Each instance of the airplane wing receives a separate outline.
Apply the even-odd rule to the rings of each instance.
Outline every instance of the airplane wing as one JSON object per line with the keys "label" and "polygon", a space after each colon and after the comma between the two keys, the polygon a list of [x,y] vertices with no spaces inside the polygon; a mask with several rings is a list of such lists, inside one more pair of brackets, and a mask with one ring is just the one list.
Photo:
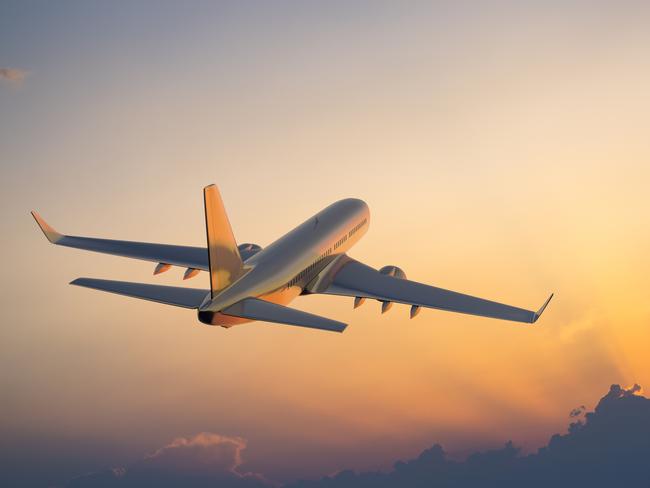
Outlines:
{"label": "airplane wing", "polygon": [[242,300],[223,310],[222,313],[238,317],[261,321],[306,327],[337,332],[343,332],[347,326],[347,324],[313,314],[263,300],[251,297]]}
{"label": "airplane wing", "polygon": [[[32,215],[50,243],[63,246],[131,258],[144,260],[200,270],[209,271],[209,265],[208,252],[207,248],[187,246],[161,244],[83,237],[63,235],[54,229],[36,212],[32,211]],[[242,244],[238,250],[242,260],[245,261],[260,250],[259,246],[251,244]]]}
{"label": "airplane wing", "polygon": [[36,211],[31,213],[48,240],[54,244],[74,248],[138,259],[203,270],[208,270],[208,256],[206,248],[136,242],[62,235],[51,227]]}
{"label": "airplane wing", "polygon": [[324,276],[308,288],[309,292],[326,294],[368,298],[467,314],[527,323],[535,323],[551,300],[552,294],[537,312],[532,311],[420,283],[383,274],[372,268],[345,255],[338,263],[332,263],[333,267],[323,272]]}
{"label": "airplane wing", "polygon": [[74,285],[108,292],[117,294],[156,302],[186,308],[198,308],[209,294],[209,290],[205,290],[192,288],[157,285],[88,278],[78,278],[69,283]]}

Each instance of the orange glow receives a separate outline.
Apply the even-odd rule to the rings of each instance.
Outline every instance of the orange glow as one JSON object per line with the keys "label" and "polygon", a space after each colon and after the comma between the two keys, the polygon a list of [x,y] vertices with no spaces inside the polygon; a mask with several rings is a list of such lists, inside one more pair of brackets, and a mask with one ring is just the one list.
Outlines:
{"label": "orange glow", "polygon": [[[0,85],[2,167],[0,205],[3,227],[3,325],[0,335],[0,386],[3,392],[3,436],[10,441],[25,436],[96,440],[144,452],[175,438],[206,431],[247,439],[251,469],[271,474],[299,458],[306,474],[385,465],[438,442],[454,454],[511,440],[529,451],[565,429],[571,408],[599,399],[611,383],[650,385],[650,248],[649,29],[646,15],[613,6],[596,9],[543,9],[541,4],[499,9],[452,7],[373,8],[364,16],[305,9],[298,12],[242,12],[196,16],[181,33],[178,20],[141,23],[153,31],[147,42],[123,32],[122,17],[102,19],[115,33],[94,33],[91,43],[74,29],[43,33],[39,45],[54,47],[38,58],[19,36],[9,44],[18,59],[35,63],[19,90]],[[190,311],[67,286],[69,280],[82,276],[210,289],[207,272],[183,282],[183,268],[152,276],[152,264],[49,246],[27,211],[36,207],[61,233],[205,247],[202,187],[214,181],[219,186],[236,241],[266,245],[335,200],[354,196],[368,203],[373,221],[349,255],[374,267],[397,265],[412,279],[534,310],[553,291],[555,297],[536,326],[530,326],[424,309],[411,320],[408,307],[396,304],[382,316],[379,302],[368,300],[355,310],[352,297],[299,296],[290,306],[351,324],[342,335],[257,322],[226,329],[201,325]],[[269,297],[281,304],[290,296]]]}

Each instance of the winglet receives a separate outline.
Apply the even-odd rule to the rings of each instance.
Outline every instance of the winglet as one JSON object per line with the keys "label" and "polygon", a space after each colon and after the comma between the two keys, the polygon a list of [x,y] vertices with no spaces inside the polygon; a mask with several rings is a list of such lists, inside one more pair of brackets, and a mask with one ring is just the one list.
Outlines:
{"label": "winglet", "polygon": [[58,232],[54,229],[35,211],[31,211],[32,215],[49,242],[55,244],[63,238],[63,235]]}
{"label": "winglet", "polygon": [[535,314],[533,321],[534,324],[537,321],[544,311],[553,297],[554,295],[552,292],[551,294],[548,298],[540,308]]}

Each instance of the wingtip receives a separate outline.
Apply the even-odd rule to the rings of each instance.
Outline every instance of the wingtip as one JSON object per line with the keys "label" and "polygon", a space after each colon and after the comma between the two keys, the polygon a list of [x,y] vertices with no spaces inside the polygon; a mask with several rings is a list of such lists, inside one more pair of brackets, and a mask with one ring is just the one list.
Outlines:
{"label": "wingtip", "polygon": [[33,217],[50,243],[56,244],[63,236],[52,227],[42,218],[38,212],[33,210],[30,212]]}
{"label": "wingtip", "polygon": [[550,302],[554,295],[554,293],[551,293],[544,303],[535,314],[535,316],[533,322],[534,323],[536,322],[545,310]]}
{"label": "wingtip", "polygon": [[78,286],[86,286],[86,284],[89,279],[90,278],[86,278],[80,277],[69,282],[69,285]]}

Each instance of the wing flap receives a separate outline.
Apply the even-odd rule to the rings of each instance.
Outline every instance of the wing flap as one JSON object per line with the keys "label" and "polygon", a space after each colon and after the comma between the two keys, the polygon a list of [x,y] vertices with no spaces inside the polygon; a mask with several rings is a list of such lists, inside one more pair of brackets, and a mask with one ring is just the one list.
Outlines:
{"label": "wing flap", "polygon": [[255,320],[312,328],[337,332],[343,332],[347,326],[347,324],[330,319],[259,299],[255,298],[247,298],[223,310],[222,313],[229,315]]}
{"label": "wing flap", "polygon": [[420,283],[404,279],[400,279],[380,273],[371,267],[347,257],[346,261],[336,272],[327,285],[313,291],[318,293],[375,299],[480,316],[527,323],[534,323],[545,309],[552,296],[548,298],[544,305],[536,312]]}
{"label": "wing flap", "polygon": [[79,249],[125,257],[163,263],[178,266],[208,271],[208,256],[206,248],[137,242],[63,235],[53,229],[37,212],[33,211],[32,215],[47,238],[53,244]]}
{"label": "wing flap", "polygon": [[117,294],[156,302],[186,308],[198,308],[209,293],[209,290],[158,285],[88,278],[77,278],[69,284]]}

